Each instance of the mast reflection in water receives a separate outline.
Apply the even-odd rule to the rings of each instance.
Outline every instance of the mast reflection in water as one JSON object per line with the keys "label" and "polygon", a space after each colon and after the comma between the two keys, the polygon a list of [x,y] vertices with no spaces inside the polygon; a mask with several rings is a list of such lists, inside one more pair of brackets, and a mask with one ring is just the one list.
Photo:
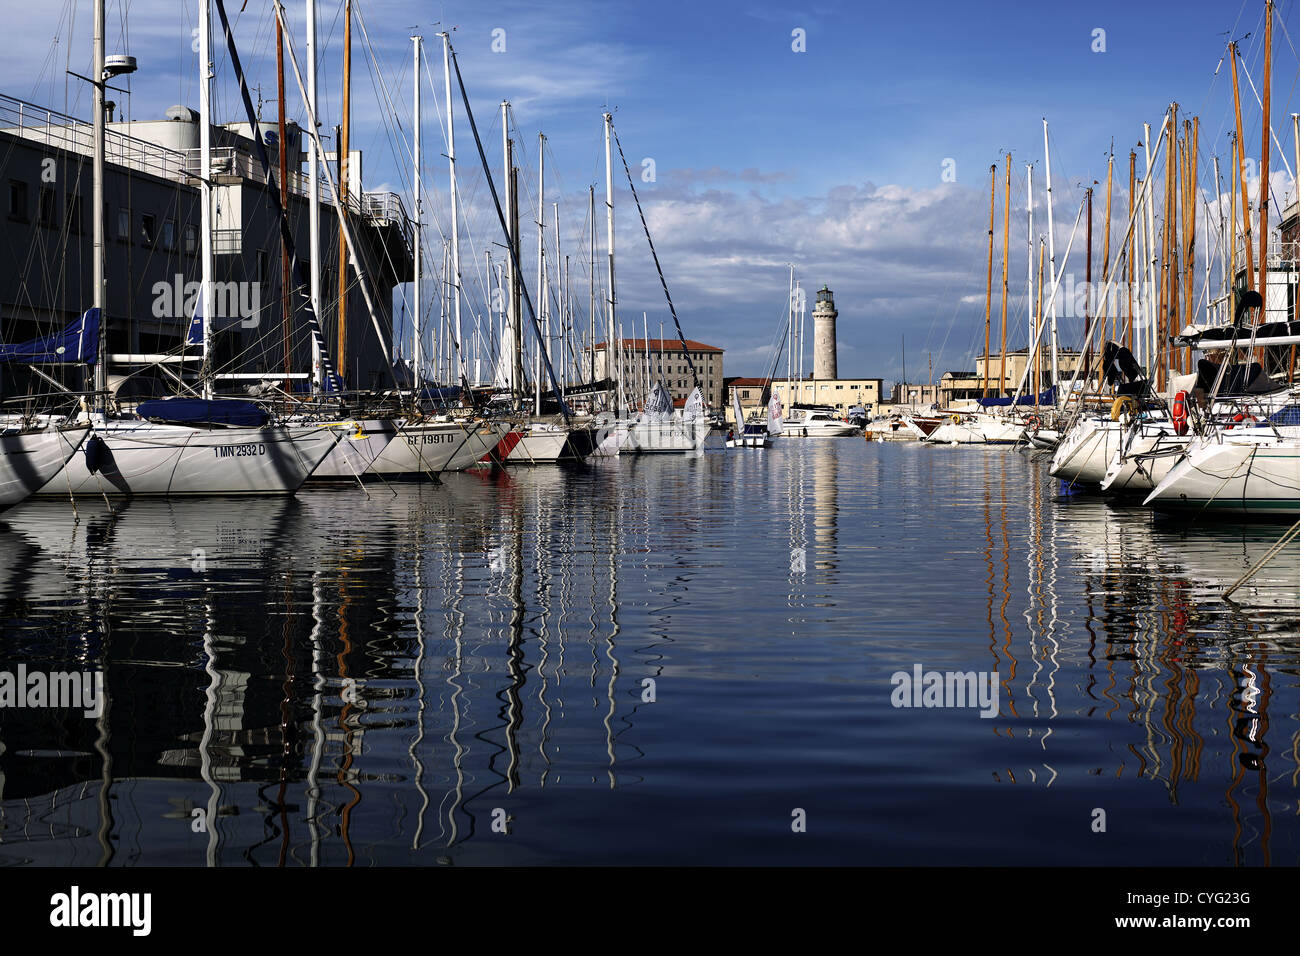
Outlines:
{"label": "mast reflection in water", "polygon": [[[108,702],[96,718],[68,708],[0,708],[0,863],[241,866],[533,863],[945,863],[1294,864],[1300,861],[1300,721],[1296,713],[1299,554],[1285,551],[1227,605],[1218,594],[1270,547],[1276,527],[1171,525],[1095,499],[1058,500],[1040,462],[1002,450],[825,440],[673,461],[644,457],[578,468],[447,476],[441,484],[314,490],[283,500],[132,501],[115,507],[32,501],[6,513],[0,526],[0,671],[103,671]],[[1001,713],[985,721],[972,709],[894,709],[889,675],[919,663],[928,670],[997,672]],[[807,833],[791,832],[793,809],[807,812]],[[1093,808],[1106,809],[1107,832],[1093,832]]]}

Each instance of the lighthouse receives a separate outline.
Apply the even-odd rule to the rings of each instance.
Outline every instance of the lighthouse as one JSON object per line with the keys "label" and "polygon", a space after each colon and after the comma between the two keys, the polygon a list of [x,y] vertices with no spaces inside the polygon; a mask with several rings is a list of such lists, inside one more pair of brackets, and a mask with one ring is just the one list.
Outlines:
{"label": "lighthouse", "polygon": [[817,294],[817,299],[813,314],[814,324],[814,368],[813,377],[817,380],[837,380],[836,321],[838,314],[834,304],[833,294],[825,284]]}

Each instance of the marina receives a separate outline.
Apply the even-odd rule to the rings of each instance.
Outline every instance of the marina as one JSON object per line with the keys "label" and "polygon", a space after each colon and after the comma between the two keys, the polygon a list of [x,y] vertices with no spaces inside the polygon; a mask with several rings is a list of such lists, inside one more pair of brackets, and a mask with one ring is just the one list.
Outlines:
{"label": "marina", "polygon": [[[1221,593],[1270,549],[1277,529],[1253,523],[1191,528],[1089,497],[1057,498],[1043,462],[1006,451],[843,440],[778,443],[764,452],[727,451],[715,437],[699,459],[646,456],[587,468],[458,473],[365,498],[330,486],[240,504],[144,498],[70,522],[65,504],[37,499],[5,513],[5,629],[29,669],[102,671],[107,704],[101,719],[70,722],[47,710],[6,711],[1,859],[50,865],[695,864],[701,840],[737,864],[895,864],[923,854],[928,864],[1261,866],[1295,859],[1299,723],[1287,703],[1297,692],[1300,551],[1286,550],[1226,602]],[[892,674],[924,669],[996,675],[999,712],[891,706]],[[1123,841],[1100,842],[1086,823],[1092,807],[1105,806]],[[513,816],[520,840],[501,840],[490,828],[496,807]],[[808,810],[808,841],[789,840],[789,807]],[[216,822],[204,835],[189,829],[195,809]],[[664,520],[685,508],[690,522]]]}
{"label": "marina", "polygon": [[[1300,127],[1293,3],[1255,0],[1166,24],[1142,15],[1062,41],[1063,15],[1041,11],[1008,42],[1015,75],[986,77],[963,52],[990,27],[962,4],[941,4],[921,84],[913,54],[855,46],[874,21],[848,6],[806,14],[703,6],[660,19],[573,4],[574,24],[508,5],[433,11],[402,0],[191,0],[171,6],[122,0],[60,0],[60,11],[9,11],[22,48],[0,72],[0,641],[0,867],[42,898],[10,904],[55,928],[110,926],[148,936],[151,909],[180,918],[170,868],[205,870],[195,896],[253,890],[255,869],[486,868],[831,867],[952,868],[968,908],[1035,891],[1051,866],[1057,902],[1029,907],[1054,930],[1103,926],[1175,904],[1210,928],[1247,927],[1285,908],[1217,897],[1300,860]],[[922,884],[879,896],[882,911],[906,901],[926,920],[945,892]],[[389,871],[346,899],[354,911],[402,880]],[[1186,892],[1199,872],[1216,907],[1193,915]],[[112,892],[146,888],[110,920]],[[1076,899],[1064,870],[1096,884]],[[1058,919],[1066,898],[1095,912]],[[324,898],[302,883],[283,902]]]}

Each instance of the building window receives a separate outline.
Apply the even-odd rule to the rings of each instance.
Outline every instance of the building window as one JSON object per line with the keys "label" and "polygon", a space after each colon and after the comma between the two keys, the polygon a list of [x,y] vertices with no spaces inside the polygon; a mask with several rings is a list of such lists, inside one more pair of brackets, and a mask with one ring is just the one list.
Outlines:
{"label": "building window", "polygon": [[119,206],[117,224],[117,236],[120,240],[129,241],[131,237],[131,218],[129,209]]}
{"label": "building window", "polygon": [[47,187],[41,187],[38,202],[38,221],[40,225],[53,228],[56,222],[57,198],[53,188]]}
{"label": "building window", "polygon": [[22,181],[10,180],[8,193],[9,197],[8,204],[8,214],[10,218],[24,221],[28,221],[27,183]]}
{"label": "building window", "polygon": [[156,219],[154,215],[150,214],[143,214],[141,220],[141,230],[142,242],[147,246],[152,246],[156,240]]}
{"label": "building window", "polygon": [[192,224],[185,224],[183,228],[183,244],[184,252],[191,255],[196,254],[198,247],[198,238],[197,227]]}
{"label": "building window", "polygon": [[164,249],[170,251],[174,250],[176,246],[175,223],[171,220],[165,220],[163,224],[162,235],[162,245]]}
{"label": "building window", "polygon": [[80,195],[70,195],[67,201],[67,217],[69,234],[80,235],[83,229],[82,199]]}
{"label": "building window", "polygon": [[837,384],[835,387],[836,390],[842,390],[845,386]]}

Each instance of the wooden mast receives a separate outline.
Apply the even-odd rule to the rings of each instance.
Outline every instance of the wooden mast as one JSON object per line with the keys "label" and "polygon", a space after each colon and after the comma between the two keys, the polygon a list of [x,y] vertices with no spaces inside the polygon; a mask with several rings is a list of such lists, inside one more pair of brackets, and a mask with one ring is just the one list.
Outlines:
{"label": "wooden mast", "polygon": [[1235,241],[1236,237],[1238,181],[1240,167],[1237,157],[1237,138],[1235,133],[1230,133],[1230,142],[1232,159],[1229,164],[1230,170],[1230,208],[1226,240],[1228,245],[1229,265],[1225,281],[1227,285],[1229,315],[1235,315],[1236,249]]}
{"label": "wooden mast", "polygon": [[1171,205],[1167,211],[1171,255],[1165,336],[1166,364],[1167,375],[1171,377],[1177,365],[1175,351],[1172,345],[1172,337],[1177,330],[1177,324],[1180,313],[1180,282],[1184,265],[1179,245],[1179,228],[1181,173],[1179,158],[1185,151],[1185,140],[1181,142],[1178,133],[1177,112],[1176,106],[1172,128],[1174,135],[1173,143],[1177,148],[1171,152],[1168,167],[1171,173],[1169,192]]}
{"label": "wooden mast", "polygon": [[1262,135],[1259,198],[1259,250],[1258,287],[1262,302],[1256,324],[1262,324],[1266,321],[1267,305],[1267,270],[1269,175],[1271,120],[1271,63],[1273,0],[1267,0],[1266,6],[1264,69],[1262,103]]}
{"label": "wooden mast", "polygon": [[[277,92],[278,110],[279,182],[281,206],[287,218],[289,206],[288,171],[287,160],[283,28],[277,16],[276,28]],[[290,263],[288,249],[282,233],[281,240],[281,292],[284,365],[284,391],[291,393],[291,383],[290,374],[292,365],[291,346],[291,332]]]}
{"label": "wooden mast", "polygon": [[993,370],[989,368],[988,331],[993,319],[993,218],[997,210],[997,163],[988,167],[988,284],[984,294],[984,398],[988,398],[988,373]]}
{"label": "wooden mast", "polygon": [[1177,103],[1170,107],[1170,142],[1166,154],[1165,187],[1165,203],[1162,233],[1162,266],[1161,277],[1162,289],[1157,331],[1158,354],[1160,362],[1160,375],[1158,388],[1163,390],[1171,370],[1169,336],[1172,324],[1171,317],[1177,313],[1176,297],[1177,283],[1176,242],[1174,228],[1177,206],[1176,194],[1178,141]]}
{"label": "wooden mast", "polygon": [[[1184,294],[1185,326],[1193,324],[1195,304],[1193,293],[1194,286],[1197,197],[1197,153],[1199,137],[1199,117],[1195,117],[1190,121],[1185,121],[1186,158],[1184,181]],[[1188,345],[1183,354],[1183,371],[1189,373],[1192,369],[1192,349]]]}
{"label": "wooden mast", "polygon": [[[1180,270],[1176,278],[1178,306],[1171,310],[1170,335],[1174,335],[1179,328],[1183,317],[1186,284],[1191,268],[1184,255],[1187,234],[1189,149],[1190,123],[1185,119],[1183,125],[1183,134],[1179,141],[1176,184],[1179,210],[1173,229]],[[1181,353],[1171,346],[1171,361],[1181,374],[1184,370]]]}
{"label": "wooden mast", "polygon": [[348,263],[344,220],[348,214],[350,103],[351,57],[351,0],[345,0],[344,11],[345,17],[343,63],[342,126],[336,147],[339,172],[339,194],[342,218],[339,223],[338,250],[337,358],[339,374],[346,382],[347,376],[347,269]]}
{"label": "wooden mast", "polygon": [[[1246,266],[1244,270],[1248,290],[1254,289],[1253,260],[1253,245],[1249,219],[1249,203],[1244,172],[1244,142],[1242,132],[1242,121],[1236,63],[1237,52],[1235,43],[1230,43],[1229,48],[1231,61],[1236,131],[1236,149],[1235,166],[1241,194],[1241,220],[1245,246]],[[1234,257],[1232,282],[1235,286],[1235,244],[1233,245]],[[1232,304],[1235,318],[1235,293]]]}
{"label": "wooden mast", "polygon": [[1000,372],[997,394],[1000,398],[1006,392],[1006,356],[1008,282],[1009,229],[1011,173],[1010,168],[1010,152],[1006,156],[1006,163],[1004,203],[1004,226],[1002,264],[1001,323],[1000,347],[1001,351]]}

